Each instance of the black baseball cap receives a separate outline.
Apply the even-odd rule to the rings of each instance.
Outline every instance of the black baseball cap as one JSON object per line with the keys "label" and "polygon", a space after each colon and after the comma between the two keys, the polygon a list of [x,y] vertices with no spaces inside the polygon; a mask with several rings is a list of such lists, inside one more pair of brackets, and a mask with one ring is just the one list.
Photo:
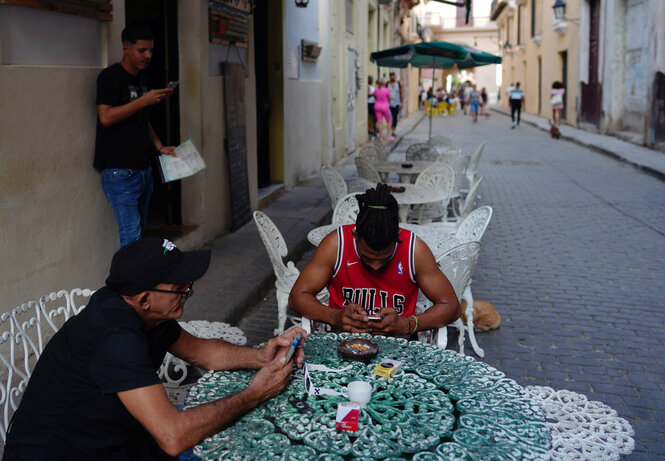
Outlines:
{"label": "black baseball cap", "polygon": [[150,289],[161,283],[168,283],[179,284],[193,282],[201,278],[209,267],[211,256],[211,250],[204,250],[183,252],[167,239],[156,237],[146,237],[138,240],[118,250],[113,256],[109,275],[106,281],[107,285],[121,294],[131,296]]}
{"label": "black baseball cap", "polygon": [[389,75],[396,75],[395,71],[391,71],[390,70]]}

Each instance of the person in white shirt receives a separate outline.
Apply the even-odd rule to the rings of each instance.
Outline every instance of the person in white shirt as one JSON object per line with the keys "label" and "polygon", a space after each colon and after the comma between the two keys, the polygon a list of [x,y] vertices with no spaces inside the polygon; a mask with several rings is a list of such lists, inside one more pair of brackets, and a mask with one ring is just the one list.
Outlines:
{"label": "person in white shirt", "polygon": [[[521,90],[519,81],[517,82],[514,89],[509,93],[509,100],[511,108],[512,129],[516,128],[516,126],[519,126],[521,113],[521,109],[524,101],[524,92]],[[517,117],[514,115],[517,114]]]}
{"label": "person in white shirt", "polygon": [[404,99],[401,82],[397,81],[395,72],[390,70],[389,76],[389,80],[387,87],[390,92],[390,110],[392,117],[392,129],[391,127],[392,135],[390,140],[394,140],[396,133],[396,129],[398,118],[401,108],[402,102]]}

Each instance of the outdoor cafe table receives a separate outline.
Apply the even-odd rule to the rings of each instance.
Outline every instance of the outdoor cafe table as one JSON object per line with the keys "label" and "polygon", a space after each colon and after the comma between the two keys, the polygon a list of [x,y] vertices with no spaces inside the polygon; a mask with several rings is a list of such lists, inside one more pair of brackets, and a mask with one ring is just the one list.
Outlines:
{"label": "outdoor cafe table", "polygon": [[[419,225],[415,224],[401,223],[399,227],[412,231],[426,243],[432,252],[435,258],[441,255],[450,249],[456,247],[462,243],[451,234],[436,228],[435,226]],[[316,246],[330,233],[336,230],[338,226],[333,224],[318,227],[310,231],[307,236],[309,242]]]}
{"label": "outdoor cafe table", "polygon": [[[281,394],[263,403],[242,417],[234,425],[194,446],[194,454],[205,460],[217,459],[306,460],[389,459],[437,460],[442,459],[493,460],[548,460],[551,443],[551,434],[540,406],[530,398],[527,391],[499,370],[467,356],[420,342],[377,336],[328,333],[324,335],[310,335],[304,345],[307,363],[327,366],[334,371],[309,371],[313,387],[344,393],[347,383],[356,380],[368,381],[372,387],[372,398],[366,408],[362,409],[357,432],[335,430],[336,404],[349,400],[341,395],[307,395],[303,370],[294,368],[291,381]],[[190,391],[185,404],[190,407],[219,399],[243,389],[250,383],[255,371],[208,371]],[[365,363],[342,358],[336,349],[340,341],[353,337],[366,337],[379,344],[379,355]],[[391,379],[376,377],[373,368],[387,358],[402,361],[402,371]],[[304,399],[310,409],[299,410],[292,399]]]}

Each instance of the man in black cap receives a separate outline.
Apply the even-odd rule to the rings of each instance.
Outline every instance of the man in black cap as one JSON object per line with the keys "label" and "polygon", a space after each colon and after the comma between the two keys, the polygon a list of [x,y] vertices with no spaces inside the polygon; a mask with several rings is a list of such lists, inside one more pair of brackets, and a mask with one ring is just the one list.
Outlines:
{"label": "man in black cap", "polygon": [[[285,364],[287,350],[298,332],[306,336],[302,329],[293,329],[271,340],[261,349],[232,345],[222,340],[199,339],[181,329],[176,320],[182,315],[185,301],[193,292],[193,283],[204,275],[210,263],[210,250],[183,252],[165,238],[144,238],[122,248],[114,255],[106,285],[95,293],[84,310],[67,321],[48,343],[38,361],[9,429],[3,460],[137,460],[170,459],[207,437],[218,432],[248,410],[280,392],[289,381],[294,362]],[[248,388],[222,399],[182,411],[175,408],[170,402],[157,373],[167,351],[195,365],[210,369],[259,368]],[[300,348],[294,361],[301,367],[304,355]]]}

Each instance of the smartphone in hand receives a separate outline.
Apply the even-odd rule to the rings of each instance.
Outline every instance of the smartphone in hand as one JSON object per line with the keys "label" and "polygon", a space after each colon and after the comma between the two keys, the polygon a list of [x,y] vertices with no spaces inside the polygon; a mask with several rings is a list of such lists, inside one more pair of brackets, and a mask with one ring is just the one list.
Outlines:
{"label": "smartphone in hand", "polygon": [[178,86],[179,82],[179,81],[175,80],[177,81],[170,81],[167,87],[167,88],[171,89],[175,89]]}
{"label": "smartphone in hand", "polygon": [[293,342],[289,348],[287,352],[285,365],[289,363],[293,355],[301,340],[301,334],[302,333],[298,332],[295,337]]}
{"label": "smartphone in hand", "polygon": [[384,318],[382,316],[374,315],[368,315],[368,319],[371,321],[380,321]]}

